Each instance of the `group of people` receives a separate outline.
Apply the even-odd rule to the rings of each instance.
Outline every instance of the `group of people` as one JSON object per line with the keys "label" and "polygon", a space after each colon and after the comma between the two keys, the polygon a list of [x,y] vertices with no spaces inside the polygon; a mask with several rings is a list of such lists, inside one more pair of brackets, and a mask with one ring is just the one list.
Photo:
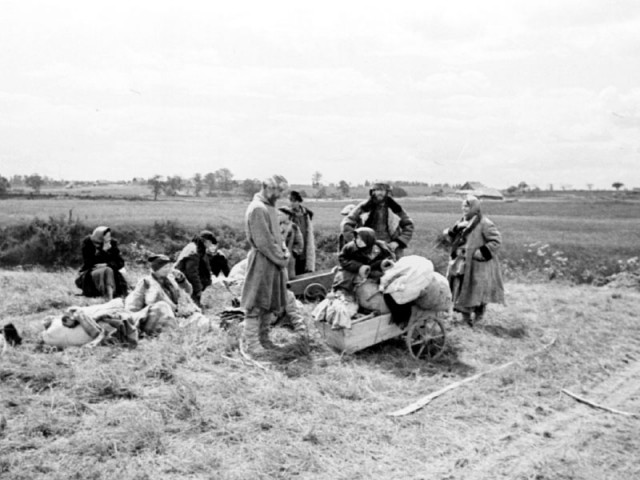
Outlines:
{"label": "group of people", "polygon": [[[277,202],[288,190],[288,181],[278,174],[263,181],[261,189],[253,198],[245,213],[245,230],[250,249],[243,265],[244,277],[239,305],[245,312],[243,343],[248,352],[260,356],[272,345],[265,333],[276,318],[293,308],[291,292],[286,289],[288,280],[302,274],[315,271],[315,237],[313,227],[313,212],[303,205],[303,199],[299,192],[289,191],[289,205],[277,208]],[[205,230],[194,236],[190,243],[184,247],[174,263],[166,255],[155,255],[150,258],[151,273],[139,281],[130,294],[122,271],[124,264],[117,243],[108,227],[100,226],[82,242],[83,265],[75,283],[88,296],[101,296],[108,300],[117,296],[126,296],[125,306],[133,311],[148,309],[148,322],[161,328],[163,323],[176,314],[181,290],[185,292],[197,308],[202,308],[202,293],[211,283],[212,275],[229,275],[229,265],[226,258],[217,248],[217,240],[212,232]],[[340,225],[339,270],[335,277],[333,289],[352,290],[355,279],[365,271],[367,278],[375,280],[382,276],[385,264],[403,256],[415,232],[414,222],[405,210],[393,197],[391,186],[376,182],[369,191],[369,198],[347,210]],[[504,303],[504,295],[500,268],[497,255],[501,242],[501,236],[495,225],[481,211],[480,201],[471,195],[462,201],[462,218],[442,233],[451,246],[447,277],[453,296],[454,308],[470,326],[483,318],[487,303]],[[298,329],[303,331],[303,322],[297,322]]]}

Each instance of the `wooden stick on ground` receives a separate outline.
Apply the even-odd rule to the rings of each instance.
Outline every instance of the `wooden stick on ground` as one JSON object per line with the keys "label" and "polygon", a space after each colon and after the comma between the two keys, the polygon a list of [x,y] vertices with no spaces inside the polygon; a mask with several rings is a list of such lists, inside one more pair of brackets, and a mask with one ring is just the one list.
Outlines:
{"label": "wooden stick on ground", "polygon": [[537,355],[548,349],[556,342],[557,338],[554,338],[549,344],[538,350],[529,354],[525,355],[522,359],[514,360],[494,368],[467,378],[449,385],[439,390],[419,399],[413,403],[404,408],[387,414],[387,415],[396,417],[399,416],[403,416],[414,412],[424,407],[434,399],[449,391],[471,382],[485,375],[501,370],[510,366],[531,356]]}
{"label": "wooden stick on ground", "polygon": [[562,389],[562,392],[580,402],[595,408],[604,410],[608,412],[637,418],[640,418],[640,414],[631,413],[618,410],[604,406],[588,400],[573,393],[565,389]]}

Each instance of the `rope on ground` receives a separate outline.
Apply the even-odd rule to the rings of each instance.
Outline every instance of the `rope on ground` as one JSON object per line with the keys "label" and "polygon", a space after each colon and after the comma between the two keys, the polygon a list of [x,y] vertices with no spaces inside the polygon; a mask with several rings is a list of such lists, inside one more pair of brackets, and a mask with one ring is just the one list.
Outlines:
{"label": "rope on ground", "polygon": [[604,406],[588,400],[573,393],[565,389],[561,389],[562,392],[580,402],[597,409],[601,409],[608,412],[631,417],[640,418],[640,414],[626,412]]}
{"label": "rope on ground", "polygon": [[449,385],[439,390],[421,398],[404,408],[387,414],[389,416],[397,417],[407,415],[416,411],[422,408],[438,397],[449,391],[471,382],[485,375],[504,369],[529,357],[538,355],[554,345],[557,339],[557,336],[548,344],[542,348],[529,354],[518,360],[514,360],[489,370],[477,374]]}

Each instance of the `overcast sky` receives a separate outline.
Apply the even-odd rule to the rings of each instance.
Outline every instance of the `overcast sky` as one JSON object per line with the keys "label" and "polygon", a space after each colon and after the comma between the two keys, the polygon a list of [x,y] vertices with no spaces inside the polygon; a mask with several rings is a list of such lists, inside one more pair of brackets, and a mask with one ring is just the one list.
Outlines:
{"label": "overcast sky", "polygon": [[42,2],[2,0],[0,20],[0,176],[37,173],[61,179],[129,179],[157,174],[190,176],[228,167],[237,179],[258,178],[281,172],[293,183],[310,183],[313,171],[322,172],[324,182],[408,179],[433,183],[475,180],[501,188],[523,181],[539,186],[606,187],[619,180],[630,188],[640,186],[640,0],[508,0],[351,2],[211,1]]}

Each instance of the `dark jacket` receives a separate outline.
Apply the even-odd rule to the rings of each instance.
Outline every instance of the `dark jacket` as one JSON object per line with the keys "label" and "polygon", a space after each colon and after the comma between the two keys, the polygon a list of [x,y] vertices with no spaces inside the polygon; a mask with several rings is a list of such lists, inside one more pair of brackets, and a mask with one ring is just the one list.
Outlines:
{"label": "dark jacket", "polygon": [[345,241],[349,241],[353,239],[353,233],[356,228],[363,226],[372,228],[376,233],[377,239],[389,243],[393,241],[397,242],[400,248],[406,248],[411,240],[415,227],[413,221],[406,212],[393,198],[388,196],[381,202],[377,202],[374,198],[370,198],[358,204],[346,218],[342,221],[341,225],[342,231]]}
{"label": "dark jacket", "polygon": [[81,248],[83,261],[83,264],[75,281],[76,286],[81,289],[84,295],[90,297],[97,297],[102,295],[97,289],[90,274],[97,264],[105,264],[113,270],[116,288],[113,296],[125,296],[128,291],[128,284],[123,276],[119,271],[126,265],[120,253],[117,240],[111,239],[111,247],[108,251],[103,250],[102,245],[93,243],[90,234],[83,239]]}
{"label": "dark jacket", "polygon": [[192,241],[183,248],[178,257],[175,264],[175,268],[183,273],[193,288],[192,298],[199,306],[202,293],[208,286],[212,284],[211,271],[209,264],[209,258],[206,252],[204,245],[198,245],[197,242]]}
{"label": "dark jacket", "polygon": [[386,259],[395,259],[394,255],[384,242],[377,239],[362,232],[362,229],[358,229],[358,236],[365,241],[366,247],[361,249],[355,244],[355,239],[345,245],[339,255],[339,264],[341,269],[353,273],[358,273],[359,269],[364,265],[370,266],[371,270],[369,276],[370,279],[377,280],[382,276],[383,272],[381,266],[382,262]]}

